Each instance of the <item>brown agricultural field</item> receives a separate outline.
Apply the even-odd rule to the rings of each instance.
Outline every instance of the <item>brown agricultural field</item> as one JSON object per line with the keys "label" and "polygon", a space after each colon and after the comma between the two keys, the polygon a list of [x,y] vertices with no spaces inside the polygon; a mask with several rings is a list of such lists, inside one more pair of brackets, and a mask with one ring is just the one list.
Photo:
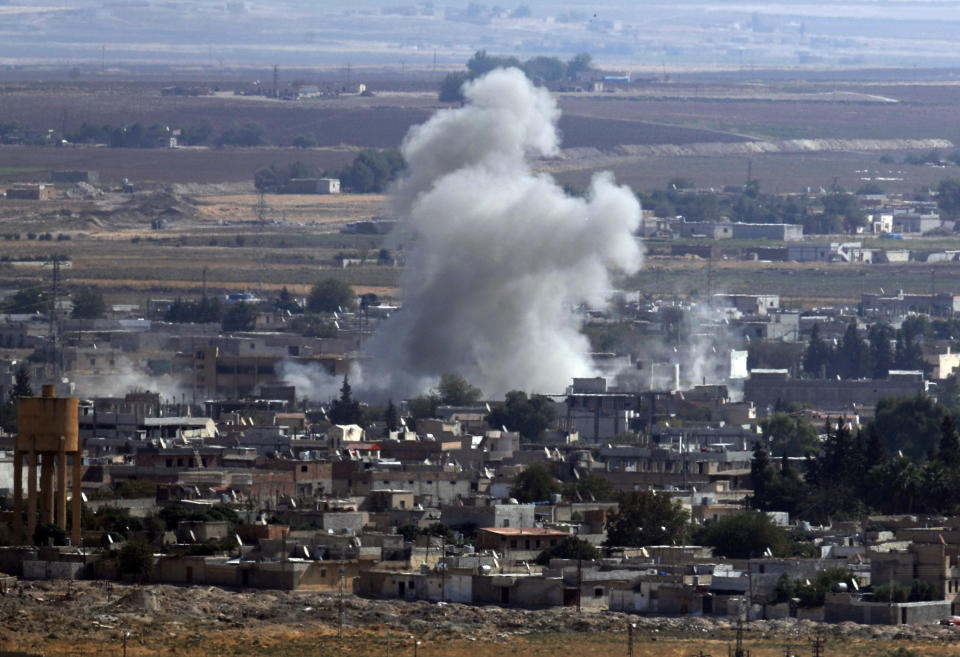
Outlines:
{"label": "brown agricultural field", "polygon": [[[280,168],[299,161],[319,171],[339,168],[352,161],[356,154],[355,150],[348,148],[301,149],[285,148],[166,149],[121,149],[86,147],[82,146],[61,148],[20,146],[0,146],[0,181],[33,181],[45,179],[51,169],[99,170],[101,182],[114,185],[127,178],[139,184],[246,182],[252,184],[254,172],[275,163]],[[35,171],[2,176],[2,168],[31,168]]]}
{"label": "brown agricultural field", "polygon": [[[940,87],[897,87],[898,96],[904,100],[893,103],[863,102],[827,102],[784,100],[699,99],[693,96],[684,98],[649,98],[614,94],[598,97],[564,97],[562,109],[569,114],[594,118],[652,122],[733,132],[759,138],[789,139],[798,138],[846,138],[850,139],[945,138],[960,144],[960,86]],[[876,88],[873,93],[886,96],[888,88]],[[917,97],[913,98],[911,93],[918,88]]]}
{"label": "brown agricultural field", "polygon": [[[301,294],[320,278],[333,277],[348,281],[359,291],[394,297],[400,269],[383,263],[341,268],[336,261],[338,254],[350,257],[365,255],[376,258],[383,237],[340,233],[343,224],[380,215],[383,197],[376,195],[265,195],[267,223],[256,223],[258,195],[246,194],[183,196],[168,193],[158,197],[182,213],[169,217],[163,230],[151,229],[150,224],[158,207],[154,194],[139,193],[132,198],[117,194],[98,201],[59,200],[41,204],[22,202],[0,203],[0,260],[0,271],[9,289],[30,285],[49,285],[50,268],[12,262],[23,257],[47,258],[56,254],[70,257],[70,265],[61,271],[67,286],[96,285],[112,300],[130,302],[158,295],[198,295],[205,274],[208,292],[249,291],[267,292],[284,287]],[[47,232],[70,236],[69,240],[38,241],[26,237]]]}

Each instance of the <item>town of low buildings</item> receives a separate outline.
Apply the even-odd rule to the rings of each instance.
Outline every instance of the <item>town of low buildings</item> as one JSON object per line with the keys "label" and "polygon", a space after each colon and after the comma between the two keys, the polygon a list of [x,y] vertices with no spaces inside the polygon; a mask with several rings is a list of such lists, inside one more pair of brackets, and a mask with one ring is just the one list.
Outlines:
{"label": "town of low buildings", "polygon": [[[663,339],[671,312],[681,310],[693,317],[686,343],[653,351],[643,360],[619,353],[594,355],[604,375],[556,382],[553,423],[539,441],[525,440],[515,427],[487,424],[492,399],[460,407],[439,406],[434,414],[391,431],[381,422],[364,426],[331,423],[327,400],[310,400],[283,376],[284,367],[301,366],[345,381],[371,333],[396,307],[370,306],[361,314],[339,311],[333,337],[308,337],[281,330],[290,319],[249,295],[231,295],[223,301],[259,305],[254,331],[224,332],[218,324],[176,324],[161,319],[173,300],[153,298],[145,307],[117,306],[103,320],[68,319],[68,305],[55,307],[55,316],[10,313],[0,317],[0,399],[9,399],[19,372],[26,372],[40,400],[75,400],[71,426],[80,447],[74,455],[47,450],[40,461],[29,434],[0,435],[0,488],[7,539],[0,549],[0,572],[22,579],[131,579],[110,555],[126,541],[148,541],[155,554],[152,582],[261,589],[339,591],[376,598],[529,608],[572,607],[652,615],[782,617],[892,625],[935,622],[960,612],[960,519],[911,516],[860,519],[804,528],[819,553],[805,558],[721,558],[705,546],[681,544],[633,546],[611,545],[607,532],[618,502],[560,493],[522,504],[511,494],[517,475],[537,465],[566,483],[588,476],[604,480],[616,494],[652,490],[678,501],[698,526],[741,512],[751,494],[751,463],[763,420],[785,406],[814,419],[866,423],[882,398],[935,395],[960,365],[949,344],[925,343],[923,370],[891,370],[883,379],[831,380],[800,377],[799,366],[806,343],[815,329],[823,339],[838,341],[852,325],[863,335],[876,320],[898,324],[910,316],[958,317],[960,296],[943,290],[924,294],[882,291],[863,292],[859,308],[788,309],[777,294],[712,294],[702,302],[626,300],[617,317],[584,311],[584,323],[593,328],[624,320],[652,339]],[[912,259],[955,259],[956,253],[923,253],[908,249],[896,237],[945,227],[928,208],[879,204],[868,230],[896,241],[896,249],[863,248],[861,241],[805,241],[800,225],[691,222],[647,217],[644,231],[681,238],[772,240],[784,245],[755,248],[753,256],[842,266]],[[776,597],[781,575],[807,580],[836,567],[850,572],[857,589],[837,587],[819,607],[801,609]],[[110,509],[142,522],[172,508],[185,510],[184,518],[169,527],[120,532],[68,524],[66,507],[81,506],[89,512]],[[874,599],[871,585],[929,583],[935,600],[903,603]],[[538,564],[540,555],[573,536],[601,549],[598,560],[554,559]],[[339,182],[331,179],[292,179],[286,192],[338,194]],[[381,234],[393,226],[389,219],[349,223],[346,233]],[[47,188],[42,184],[12,186],[7,197],[44,200]],[[221,506],[231,509],[240,522],[190,518]],[[72,531],[61,540],[34,541],[40,525]],[[96,183],[95,172],[63,171],[54,180]],[[784,512],[771,511],[770,518],[784,527],[797,523]],[[430,533],[441,524],[450,534]]]}

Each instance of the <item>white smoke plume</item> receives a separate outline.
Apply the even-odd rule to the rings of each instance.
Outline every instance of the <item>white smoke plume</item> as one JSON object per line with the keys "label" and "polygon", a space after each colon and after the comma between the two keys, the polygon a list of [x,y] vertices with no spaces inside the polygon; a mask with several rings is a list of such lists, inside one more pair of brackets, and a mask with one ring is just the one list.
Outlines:
{"label": "white smoke plume", "polygon": [[190,390],[178,377],[169,374],[153,375],[143,370],[125,357],[120,357],[115,367],[107,372],[100,374],[82,372],[76,373],[71,377],[76,386],[74,393],[79,397],[122,397],[129,393],[138,392],[158,392],[162,400],[172,402],[191,401]]}
{"label": "white smoke plume", "polygon": [[399,395],[416,394],[430,388],[443,373],[458,373],[492,397],[513,389],[550,393],[562,392],[573,377],[595,374],[576,306],[604,307],[613,291],[610,269],[633,273],[642,265],[642,248],[633,235],[640,221],[640,205],[629,188],[615,185],[611,174],[595,175],[585,199],[568,196],[549,175],[532,172],[530,158],[557,155],[559,140],[555,125],[560,111],[547,90],[533,86],[520,70],[500,68],[464,86],[465,106],[439,111],[425,123],[410,130],[401,149],[410,170],[391,195],[392,208],[414,237],[403,278],[403,309],[384,324],[367,346],[372,359],[363,373],[363,388]]}
{"label": "white smoke plume", "polygon": [[342,381],[342,377],[334,377],[324,370],[316,366],[302,364],[294,361],[286,360],[278,363],[276,370],[279,377],[285,384],[295,386],[297,393],[299,397],[318,401],[328,401],[338,396]]}

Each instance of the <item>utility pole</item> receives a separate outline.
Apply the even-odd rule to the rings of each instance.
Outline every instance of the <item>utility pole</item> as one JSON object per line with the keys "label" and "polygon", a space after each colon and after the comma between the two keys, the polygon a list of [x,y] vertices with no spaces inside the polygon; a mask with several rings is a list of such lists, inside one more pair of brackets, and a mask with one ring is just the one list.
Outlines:
{"label": "utility pole", "polygon": [[279,80],[278,65],[273,65],[273,85],[272,94],[274,98],[279,98]]}
{"label": "utility pole", "polygon": [[818,631],[814,639],[812,649],[813,647],[813,657],[823,657],[823,650],[825,642],[825,638],[822,631]]}
{"label": "utility pole", "polygon": [[707,268],[707,302],[708,306],[712,307],[712,280],[713,276],[712,271],[712,250],[709,259],[708,257]]}
{"label": "utility pole", "polygon": [[61,371],[60,357],[58,347],[58,320],[57,316],[58,304],[59,286],[60,268],[61,264],[58,256],[55,253],[52,257],[52,287],[51,302],[49,320],[49,330],[51,338],[52,348],[52,356],[55,372],[58,377]]}
{"label": "utility pole", "polygon": [[738,618],[735,649],[731,653],[731,657],[750,657],[749,651],[745,651],[743,647],[743,618],[741,614]]}
{"label": "utility pole", "polygon": [[581,611],[581,600],[582,578],[582,559],[578,558],[577,563],[577,612],[580,613]]}
{"label": "utility pole", "polygon": [[634,630],[636,627],[636,623],[628,623],[628,657],[634,657]]}
{"label": "utility pole", "polygon": [[338,639],[343,640],[343,628],[345,611],[344,610],[344,590],[345,566],[342,557],[339,568],[339,594],[338,625]]}

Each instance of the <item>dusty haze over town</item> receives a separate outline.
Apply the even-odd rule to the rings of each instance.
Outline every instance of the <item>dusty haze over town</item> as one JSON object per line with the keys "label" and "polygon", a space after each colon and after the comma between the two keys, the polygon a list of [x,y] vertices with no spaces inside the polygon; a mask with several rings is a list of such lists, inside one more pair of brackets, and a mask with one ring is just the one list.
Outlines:
{"label": "dusty haze over town", "polygon": [[83,0],[62,4],[13,0],[0,6],[0,63],[96,66],[172,64],[203,68],[287,66],[314,68],[385,65],[419,68],[453,68],[479,49],[526,58],[535,55],[567,55],[587,51],[611,66],[635,70],[676,70],[692,67],[732,70],[774,67],[878,67],[957,66],[960,55],[954,39],[960,25],[960,3],[950,1],[750,2],[733,1],[619,2],[402,2],[361,0],[349,3],[238,0],[234,1],[102,2]]}

